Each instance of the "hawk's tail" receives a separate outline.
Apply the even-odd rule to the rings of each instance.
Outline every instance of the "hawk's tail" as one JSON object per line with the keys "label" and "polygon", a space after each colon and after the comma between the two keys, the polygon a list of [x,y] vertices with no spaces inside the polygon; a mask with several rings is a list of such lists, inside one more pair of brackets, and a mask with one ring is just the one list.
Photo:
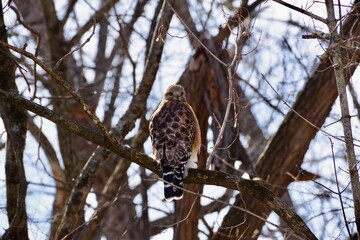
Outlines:
{"label": "hawk's tail", "polygon": [[170,201],[177,200],[181,199],[183,196],[183,188],[184,168],[184,164],[180,164],[180,165],[174,168],[174,167],[167,165],[163,165],[163,178],[165,182],[164,183],[164,194],[166,201]]}

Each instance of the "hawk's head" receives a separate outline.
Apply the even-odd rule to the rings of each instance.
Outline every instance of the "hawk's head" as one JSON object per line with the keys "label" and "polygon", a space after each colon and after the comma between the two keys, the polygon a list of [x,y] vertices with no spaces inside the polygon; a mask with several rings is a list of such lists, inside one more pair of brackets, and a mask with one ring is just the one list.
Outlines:
{"label": "hawk's head", "polygon": [[165,100],[174,101],[186,102],[186,95],[185,91],[183,87],[179,85],[172,85],[167,88],[167,89],[164,96]]}

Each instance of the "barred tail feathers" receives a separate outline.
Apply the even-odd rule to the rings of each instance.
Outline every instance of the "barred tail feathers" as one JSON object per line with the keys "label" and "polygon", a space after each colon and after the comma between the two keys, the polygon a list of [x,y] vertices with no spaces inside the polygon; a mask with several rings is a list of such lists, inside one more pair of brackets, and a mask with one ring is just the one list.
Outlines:
{"label": "barred tail feathers", "polygon": [[171,202],[169,201],[177,200],[181,199],[183,196],[183,188],[184,168],[184,164],[180,164],[179,166],[174,167],[167,165],[163,165],[163,172],[164,188],[164,192],[165,200]]}

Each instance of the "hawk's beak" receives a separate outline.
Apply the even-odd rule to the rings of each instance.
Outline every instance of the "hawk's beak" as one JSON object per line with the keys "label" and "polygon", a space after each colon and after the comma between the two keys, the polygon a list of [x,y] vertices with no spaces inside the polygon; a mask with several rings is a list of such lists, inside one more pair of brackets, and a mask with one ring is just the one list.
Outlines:
{"label": "hawk's beak", "polygon": [[175,96],[178,100],[182,95],[181,94],[181,91],[175,91],[174,94],[174,98]]}

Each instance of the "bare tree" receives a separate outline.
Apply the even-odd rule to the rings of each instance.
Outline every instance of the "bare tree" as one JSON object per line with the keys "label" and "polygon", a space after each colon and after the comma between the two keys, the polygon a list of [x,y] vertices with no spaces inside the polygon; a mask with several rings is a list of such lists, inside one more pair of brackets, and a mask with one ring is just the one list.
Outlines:
{"label": "bare tree", "polygon": [[[134,1],[104,0],[98,3],[83,1],[14,0],[3,3],[0,21],[0,107],[3,131],[0,140],[1,165],[5,166],[2,196],[0,218],[8,220],[0,239],[102,239],[148,239],[152,237],[180,239],[245,239],[268,238],[309,239],[350,238],[359,233],[359,200],[357,160],[358,156],[359,107],[356,74],[359,62],[360,6],[358,2],[333,1],[315,2],[300,7],[280,0],[268,1],[186,1],[182,0]],[[165,88],[173,82],[183,85],[200,124],[202,140],[198,169],[190,171],[186,179],[183,199],[174,203],[164,203],[156,162],[150,157],[149,130],[149,117],[160,101]],[[52,204],[34,214],[34,201],[41,205],[43,196],[50,197]],[[339,95],[341,111],[336,100]],[[347,102],[351,96],[353,105]]]}

